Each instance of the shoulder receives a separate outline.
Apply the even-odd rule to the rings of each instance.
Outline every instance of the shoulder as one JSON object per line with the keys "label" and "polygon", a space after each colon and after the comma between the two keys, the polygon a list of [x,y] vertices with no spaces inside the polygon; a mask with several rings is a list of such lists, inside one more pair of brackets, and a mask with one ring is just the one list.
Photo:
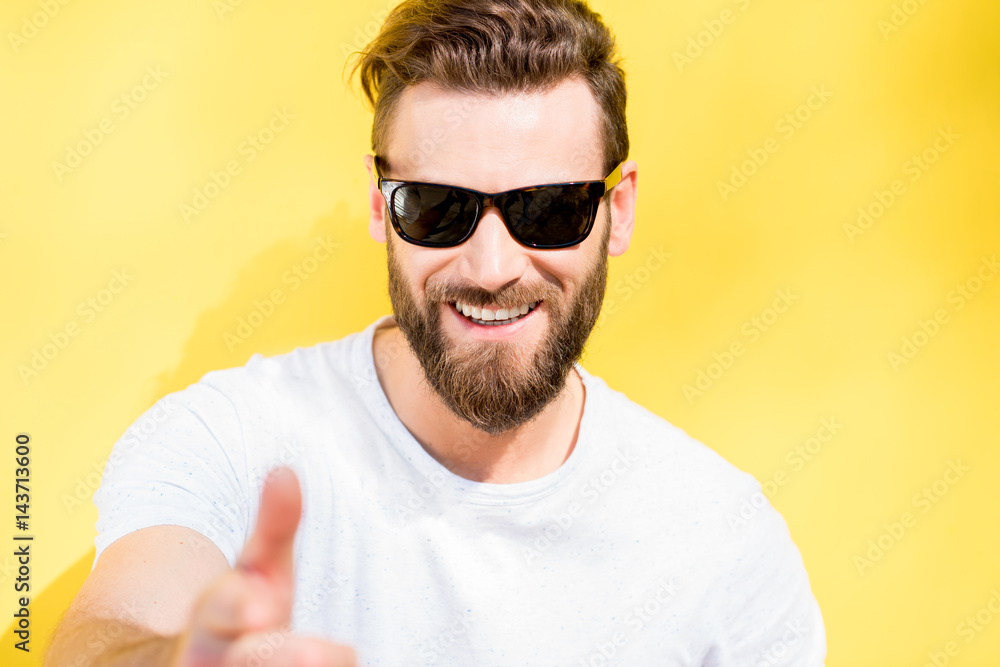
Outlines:
{"label": "shoulder", "polygon": [[598,378],[594,378],[595,397],[602,403],[596,426],[598,443],[626,454],[631,470],[626,494],[633,510],[647,517],[655,530],[672,543],[686,545],[681,548],[708,568],[713,564],[721,571],[731,571],[738,563],[744,566],[774,549],[790,554],[794,547],[785,521],[763,493],[759,482],[753,475],[739,468],[709,446],[662,417],[633,401],[623,393],[610,388]]}
{"label": "shoulder", "polygon": [[671,422],[629,398],[625,393],[611,388],[599,377],[590,375],[588,382],[600,404],[596,426],[604,438],[610,438],[619,446],[631,451],[633,458],[642,463],[638,468],[661,482],[661,488],[672,489],[671,499],[699,505],[721,504],[742,498],[760,489],[760,485],[752,475],[740,469],[710,447]]}
{"label": "shoulder", "polygon": [[361,357],[365,331],[357,331],[334,341],[325,341],[309,346],[301,346],[285,353],[273,355],[253,354],[244,365],[210,371],[204,374],[199,381],[187,389],[198,386],[212,390],[230,399],[241,409],[250,408],[261,409],[261,400],[265,403],[292,399],[299,405],[329,394],[351,394],[357,386],[359,376],[365,375]]}
{"label": "shoulder", "polygon": [[736,653],[747,650],[746,659],[752,658],[749,645],[738,646],[740,637],[759,636],[765,627],[779,634],[787,627],[809,627],[809,640],[801,642],[800,651],[820,658],[813,663],[818,665],[825,650],[823,623],[800,552],[793,540],[784,517],[771,504],[757,479],[678,427],[599,381],[593,384],[603,403],[601,436],[623,451],[631,451],[635,462],[623,498],[632,512],[642,516],[663,550],[664,558],[686,569],[705,593],[705,614],[718,616],[708,622],[717,626],[718,636],[733,635],[735,644],[724,649]]}
{"label": "shoulder", "polygon": [[157,406],[177,415],[173,426],[165,424],[172,431],[185,433],[185,437],[210,436],[235,458],[246,458],[245,467],[251,476],[267,469],[275,459],[289,458],[289,452],[297,452],[310,437],[324,435],[334,423],[343,425],[362,415],[366,410],[358,391],[359,381],[365,379],[364,330],[336,340],[296,348],[286,353],[267,356],[255,352],[244,365],[208,371],[196,382],[159,400]]}

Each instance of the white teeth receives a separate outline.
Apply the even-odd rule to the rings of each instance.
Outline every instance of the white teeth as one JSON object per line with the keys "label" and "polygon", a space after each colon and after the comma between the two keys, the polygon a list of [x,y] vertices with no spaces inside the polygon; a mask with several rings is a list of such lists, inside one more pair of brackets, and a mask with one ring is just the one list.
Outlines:
{"label": "white teeth", "polygon": [[484,322],[498,322],[515,321],[536,307],[538,302],[530,302],[514,308],[493,310],[485,308],[482,309],[464,304],[460,302],[455,302],[455,308],[467,317]]}

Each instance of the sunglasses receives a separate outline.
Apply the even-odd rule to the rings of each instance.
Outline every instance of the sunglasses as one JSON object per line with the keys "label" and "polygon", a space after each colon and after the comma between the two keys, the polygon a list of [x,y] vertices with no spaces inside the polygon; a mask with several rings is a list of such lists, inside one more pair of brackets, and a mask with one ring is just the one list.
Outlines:
{"label": "sunglasses", "polygon": [[377,185],[387,204],[391,223],[397,234],[406,241],[419,246],[441,248],[458,246],[473,235],[485,207],[494,206],[500,210],[503,221],[512,237],[524,246],[541,249],[565,248],[581,243],[591,233],[601,199],[621,181],[621,163],[603,180],[538,185],[510,190],[499,193],[485,193],[470,189],[431,183],[391,180],[382,177],[384,161],[380,156],[373,156]]}

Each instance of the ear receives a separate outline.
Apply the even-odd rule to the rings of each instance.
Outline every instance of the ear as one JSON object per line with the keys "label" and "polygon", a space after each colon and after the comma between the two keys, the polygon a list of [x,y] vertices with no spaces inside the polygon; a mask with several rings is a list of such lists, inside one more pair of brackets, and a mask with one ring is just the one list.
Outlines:
{"label": "ear", "polygon": [[630,160],[623,163],[621,180],[612,191],[608,204],[611,210],[612,228],[609,240],[608,256],[619,256],[626,251],[630,243],[634,225],[636,199],[637,195],[637,165],[635,161]]}
{"label": "ear", "polygon": [[373,240],[380,243],[386,243],[385,231],[386,227],[385,215],[386,209],[386,203],[384,198],[377,186],[373,166],[373,156],[367,153],[363,159],[369,175],[369,233]]}

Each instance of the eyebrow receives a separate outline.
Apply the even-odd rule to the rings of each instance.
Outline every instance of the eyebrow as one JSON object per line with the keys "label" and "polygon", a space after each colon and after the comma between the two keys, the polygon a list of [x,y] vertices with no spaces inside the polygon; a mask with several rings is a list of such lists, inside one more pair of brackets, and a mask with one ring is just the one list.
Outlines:
{"label": "eyebrow", "polygon": [[[381,188],[381,180],[389,181],[398,180],[387,176],[388,166],[388,161],[379,155],[373,153],[373,162],[375,169],[376,181]],[[595,181],[603,181],[605,185],[605,193],[609,192],[613,188],[622,180],[622,167],[624,162],[618,164],[614,170],[606,177],[602,179],[592,179]],[[439,185],[446,185],[446,184],[429,181],[415,181],[418,182]],[[533,187],[537,187],[529,185],[504,191],[504,192]],[[463,189],[471,189],[464,186],[451,186]],[[491,193],[494,194],[503,194],[501,193]]]}
{"label": "eyebrow", "polygon": [[388,175],[391,170],[390,164],[387,159],[382,156],[377,154],[373,154],[375,173],[377,180],[415,182],[446,186],[447,187],[457,187],[462,188],[465,186],[456,185],[440,180],[434,180],[416,177],[405,179]]}

